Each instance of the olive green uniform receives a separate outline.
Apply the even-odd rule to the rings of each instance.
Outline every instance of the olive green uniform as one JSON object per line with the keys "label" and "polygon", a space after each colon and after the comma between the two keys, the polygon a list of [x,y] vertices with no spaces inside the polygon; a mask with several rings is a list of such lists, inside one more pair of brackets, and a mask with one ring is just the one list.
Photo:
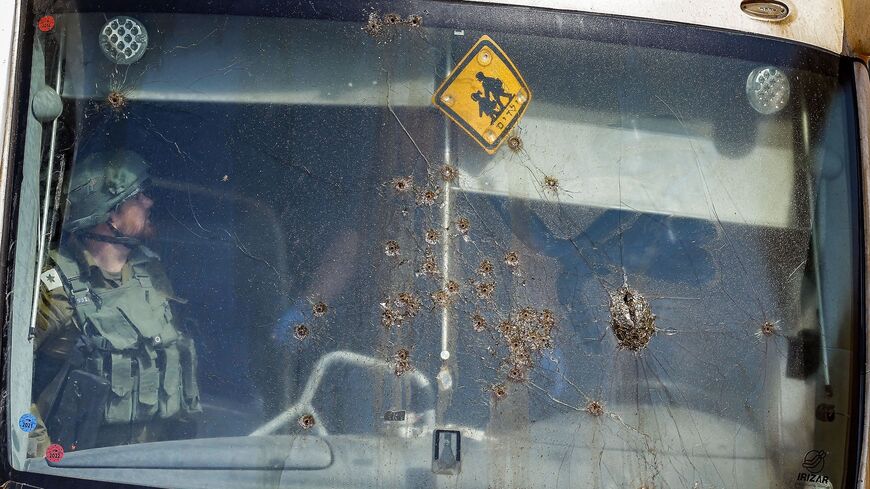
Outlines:
{"label": "olive green uniform", "polygon": [[[107,273],[98,267],[94,258],[78,241],[75,235],[69,235],[68,243],[58,251],[50,253],[51,262],[41,276],[39,305],[34,342],[37,361],[35,376],[45,379],[47,368],[54,377],[49,385],[40,385],[41,392],[33,392],[37,399],[37,413],[47,418],[60,400],[57,387],[65,374],[60,366],[67,362],[75,348],[82,349],[83,342],[88,346],[83,365],[74,366],[106,381],[110,386],[96,440],[96,447],[174,438],[179,435],[168,431],[201,410],[196,377],[196,356],[193,342],[179,330],[172,304],[180,302],[173,294],[169,281],[156,255],[143,246],[134,248],[120,273]],[[46,441],[38,439],[41,434],[38,429],[35,435],[38,453]]]}

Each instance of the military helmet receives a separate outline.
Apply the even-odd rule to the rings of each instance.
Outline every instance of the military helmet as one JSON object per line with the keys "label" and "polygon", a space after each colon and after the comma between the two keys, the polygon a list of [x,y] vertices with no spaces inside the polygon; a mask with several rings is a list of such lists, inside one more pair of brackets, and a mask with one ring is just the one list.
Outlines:
{"label": "military helmet", "polygon": [[142,157],[133,151],[123,150],[115,150],[92,154],[74,166],[67,197],[66,230],[72,232],[90,228],[107,221],[110,214],[121,204],[141,191],[149,178],[148,165]]}

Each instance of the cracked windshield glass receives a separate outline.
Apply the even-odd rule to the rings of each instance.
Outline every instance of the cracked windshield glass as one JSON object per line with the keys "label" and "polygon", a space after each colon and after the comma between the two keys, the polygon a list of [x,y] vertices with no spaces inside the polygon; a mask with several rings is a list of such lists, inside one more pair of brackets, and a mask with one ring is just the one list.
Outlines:
{"label": "cracked windshield glass", "polygon": [[145,480],[156,487],[627,488],[841,487],[846,483],[853,418],[857,307],[855,137],[852,87],[837,57],[807,47],[691,27],[516,7],[422,2],[379,4],[307,2],[237,6],[214,14],[204,3],[162,12],[157,4],[34,3],[31,10],[26,134],[22,133],[21,202],[17,226],[9,417],[11,461],[18,470],[109,481]]}

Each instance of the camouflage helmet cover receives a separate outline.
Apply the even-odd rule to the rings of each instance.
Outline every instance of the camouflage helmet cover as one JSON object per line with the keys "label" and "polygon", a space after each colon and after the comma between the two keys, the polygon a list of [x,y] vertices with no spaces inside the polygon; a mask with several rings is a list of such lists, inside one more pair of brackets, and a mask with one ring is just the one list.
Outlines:
{"label": "camouflage helmet cover", "polygon": [[66,230],[72,232],[90,228],[106,221],[116,207],[140,191],[148,178],[148,165],[142,157],[133,151],[123,150],[115,150],[92,154],[73,167],[73,172],[67,197]]}

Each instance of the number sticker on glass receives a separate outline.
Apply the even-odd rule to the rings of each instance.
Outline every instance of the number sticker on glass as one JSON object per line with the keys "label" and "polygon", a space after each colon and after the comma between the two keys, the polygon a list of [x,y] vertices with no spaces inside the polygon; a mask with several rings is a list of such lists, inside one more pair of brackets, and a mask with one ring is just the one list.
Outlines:
{"label": "number sticker on glass", "polygon": [[433,104],[441,110],[482,146],[487,153],[492,154],[496,151],[526,110],[531,99],[531,91],[513,63],[499,46],[490,37],[483,35],[454,68],[435,93],[433,97]]}
{"label": "number sticker on glass", "polygon": [[18,423],[20,428],[23,432],[28,433],[32,431],[37,427],[37,423],[35,416],[29,413],[24,413],[19,419]]}
{"label": "number sticker on glass", "polygon": [[51,463],[55,463],[59,462],[63,459],[64,455],[64,450],[62,446],[58,444],[52,444],[46,449],[45,456],[46,460]]}

